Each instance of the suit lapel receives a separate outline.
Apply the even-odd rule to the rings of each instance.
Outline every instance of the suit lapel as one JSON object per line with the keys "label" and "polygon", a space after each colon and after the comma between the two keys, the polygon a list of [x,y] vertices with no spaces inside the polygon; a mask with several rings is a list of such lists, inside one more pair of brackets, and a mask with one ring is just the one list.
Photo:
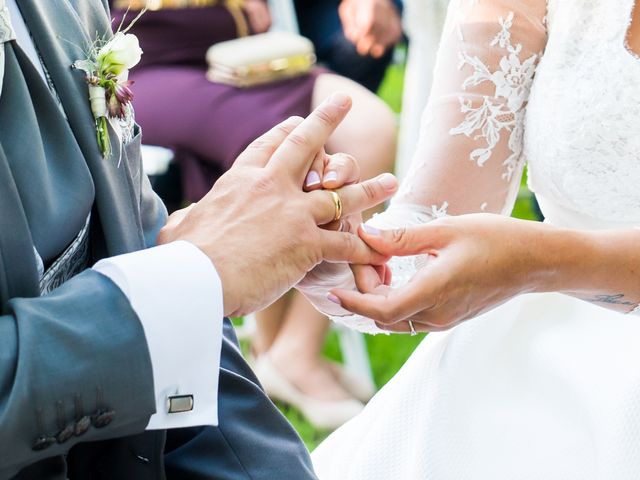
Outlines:
{"label": "suit lapel", "polygon": [[[111,27],[102,3],[91,0],[80,0],[76,10],[68,0],[17,0],[18,4],[39,52],[42,57],[62,104],[72,130],[91,172],[96,188],[96,205],[105,239],[108,254],[114,255],[142,249],[144,245],[139,207],[127,166],[118,164],[118,158],[102,158],[96,139],[94,119],[89,106],[88,91],[83,72],[71,68],[75,61],[85,58],[89,45],[97,38],[108,38],[111,34]],[[116,156],[120,149],[116,135],[112,133],[113,151]]]}

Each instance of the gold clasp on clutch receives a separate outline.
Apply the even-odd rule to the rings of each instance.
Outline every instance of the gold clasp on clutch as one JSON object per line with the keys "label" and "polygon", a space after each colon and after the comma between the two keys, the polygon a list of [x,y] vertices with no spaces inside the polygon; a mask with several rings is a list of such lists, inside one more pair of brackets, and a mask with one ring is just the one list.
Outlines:
{"label": "gold clasp on clutch", "polygon": [[276,59],[271,61],[269,65],[270,70],[276,72],[283,71],[287,70],[290,64],[289,59],[287,58],[279,58],[281,59]]}

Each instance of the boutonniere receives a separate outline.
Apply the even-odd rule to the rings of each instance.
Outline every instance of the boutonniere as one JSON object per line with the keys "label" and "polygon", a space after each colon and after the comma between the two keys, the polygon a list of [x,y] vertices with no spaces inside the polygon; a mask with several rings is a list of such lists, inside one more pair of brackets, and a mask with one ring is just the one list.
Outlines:
{"label": "boutonniere", "polygon": [[110,40],[97,39],[89,48],[85,59],[75,61],[73,67],[85,72],[89,91],[90,106],[94,117],[98,144],[104,159],[111,154],[111,143],[108,126],[111,121],[125,117],[134,95],[130,87],[134,83],[128,79],[129,70],[138,64],[143,52],[135,35],[127,32],[146,10],[142,10],[126,30],[121,30],[122,24]]}

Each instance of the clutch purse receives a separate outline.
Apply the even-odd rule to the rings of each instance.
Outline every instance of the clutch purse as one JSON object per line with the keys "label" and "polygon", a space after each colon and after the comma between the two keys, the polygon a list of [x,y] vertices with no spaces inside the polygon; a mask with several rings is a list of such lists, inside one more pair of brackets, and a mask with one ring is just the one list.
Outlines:
{"label": "clutch purse", "polygon": [[312,42],[304,37],[295,34],[284,32],[267,32],[267,33],[249,36],[218,43],[209,48],[206,58],[209,67],[207,78],[213,82],[226,84],[244,88],[273,82],[306,74],[310,71],[317,60]]}

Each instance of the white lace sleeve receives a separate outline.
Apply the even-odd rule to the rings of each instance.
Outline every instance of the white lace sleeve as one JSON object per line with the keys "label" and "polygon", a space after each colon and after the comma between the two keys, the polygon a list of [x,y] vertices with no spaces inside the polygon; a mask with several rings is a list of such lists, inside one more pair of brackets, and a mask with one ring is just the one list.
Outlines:
{"label": "white lace sleeve", "polygon": [[[451,0],[437,59],[431,96],[423,115],[420,140],[408,174],[390,208],[370,221],[375,226],[386,228],[419,224],[439,216],[481,212],[509,214],[515,201],[523,169],[523,131],[526,106],[536,67],[544,50],[547,37],[545,24],[546,0]],[[395,287],[406,283],[414,273],[421,258],[394,258],[391,263]],[[334,319],[362,331],[373,332],[377,330],[372,321],[350,315]]]}

